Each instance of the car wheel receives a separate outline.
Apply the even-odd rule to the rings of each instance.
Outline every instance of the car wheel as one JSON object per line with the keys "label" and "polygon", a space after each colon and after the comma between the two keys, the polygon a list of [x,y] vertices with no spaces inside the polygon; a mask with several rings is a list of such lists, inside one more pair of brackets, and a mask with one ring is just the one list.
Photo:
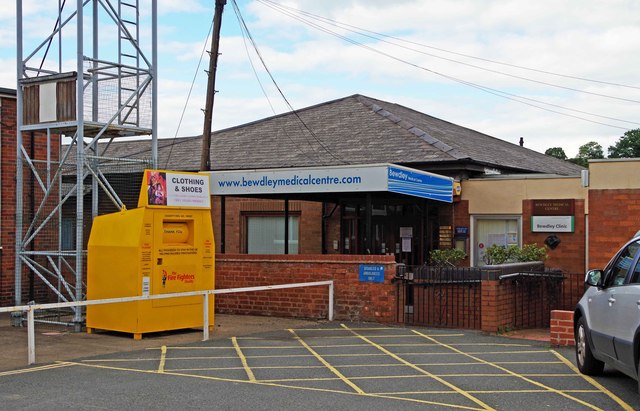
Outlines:
{"label": "car wheel", "polygon": [[586,375],[598,375],[602,373],[604,367],[604,363],[593,356],[589,343],[588,336],[588,329],[583,316],[578,321],[575,329],[576,355],[576,361],[580,372]]}
{"label": "car wheel", "polygon": [[637,372],[638,388],[638,392],[640,395],[640,360],[639,358]]}

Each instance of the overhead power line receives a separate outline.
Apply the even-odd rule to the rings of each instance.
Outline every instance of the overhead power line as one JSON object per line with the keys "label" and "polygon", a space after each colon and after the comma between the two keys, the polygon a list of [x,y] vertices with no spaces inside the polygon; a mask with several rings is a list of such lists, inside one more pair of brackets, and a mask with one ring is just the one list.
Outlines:
{"label": "overhead power line", "polygon": [[[582,77],[573,75],[557,73],[549,71],[513,64],[471,55],[457,52],[393,36],[373,31],[359,27],[305,11],[269,0],[257,0],[264,4],[268,3],[274,6],[289,10],[292,12],[301,14],[339,26],[345,29],[348,27],[354,30],[346,29],[358,34],[368,33],[374,36],[369,37],[382,41],[383,38],[393,39],[397,41],[447,53],[463,57],[505,66],[549,75],[588,82],[634,89],[640,89],[640,86],[636,86],[625,84]],[[426,54],[438,58],[442,58],[441,56]],[[397,45],[391,42],[386,43]],[[418,52],[417,50],[409,49]]]}
{"label": "overhead power line", "polygon": [[213,17],[212,22],[209,28],[201,53],[190,87],[177,127],[174,136],[170,145],[170,149],[165,163],[165,169],[167,169],[178,134],[193,90],[196,79],[200,69],[204,54],[205,54],[207,45],[213,29]]}
{"label": "overhead power line", "polygon": [[[241,31],[246,54],[250,65],[256,79],[262,92],[270,107],[273,114],[278,115],[267,93],[259,76],[250,54],[249,49],[247,43],[247,36],[242,26],[241,20],[238,14],[236,12],[236,16],[241,27]],[[285,127],[280,127],[282,131],[298,152],[312,161],[320,160],[317,153],[314,148],[311,144],[309,140],[305,137],[309,146],[314,154],[317,155],[315,159],[310,156],[307,152],[302,150],[289,134]]]}
{"label": "overhead power line", "polygon": [[[333,20],[279,4],[269,0],[257,0],[268,7],[320,31],[331,35],[349,43],[411,66],[468,86],[484,91],[497,96],[551,112],[602,125],[627,130],[626,128],[544,108],[521,100],[526,100],[547,106],[559,108],[563,110],[630,124],[640,124],[636,122],[601,115],[557,105],[538,100],[525,97],[495,89],[447,75],[387,53],[331,30],[317,23],[313,20],[319,20],[334,26],[339,25],[352,27],[358,30],[384,37],[396,38],[377,33]],[[546,85],[583,93],[634,103],[640,103],[640,101],[591,92],[553,84],[484,68],[416,50],[356,31],[339,27],[348,31],[416,52],[475,68],[509,76]],[[638,87],[582,78],[578,78],[581,80],[632,88]],[[303,17],[308,15],[312,20]],[[556,74],[565,77],[574,77],[570,76]],[[532,69],[534,71],[543,71]]]}
{"label": "overhead power line", "polygon": [[278,84],[266,63],[253,37],[250,32],[235,0],[232,1],[233,6],[242,28],[250,42],[263,67],[285,103],[292,113],[324,151],[336,160],[344,164],[349,164],[349,163],[336,155],[323,143],[300,116],[298,112],[293,107]]}

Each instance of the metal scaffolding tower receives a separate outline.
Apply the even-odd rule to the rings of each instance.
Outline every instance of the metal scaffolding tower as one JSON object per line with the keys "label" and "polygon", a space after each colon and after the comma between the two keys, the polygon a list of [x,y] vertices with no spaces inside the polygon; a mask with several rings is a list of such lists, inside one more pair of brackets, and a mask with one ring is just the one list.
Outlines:
{"label": "metal scaffolding tower", "polygon": [[[25,37],[22,0],[17,1],[17,119],[15,305],[21,305],[26,294],[32,300],[82,301],[85,296],[85,271],[86,245],[92,218],[99,214],[125,208],[122,189],[133,186],[133,197],[137,200],[139,181],[131,181],[132,174],[157,165],[157,3],[137,0],[80,0],[74,1],[58,0],[57,12],[51,12],[52,33],[41,41],[31,42],[31,36]],[[118,138],[150,136],[150,156],[145,159],[119,158],[113,144]],[[82,308],[77,308],[72,314],[72,322],[78,331],[84,320]],[[141,3],[151,8],[151,13],[141,9]],[[151,43],[143,48],[142,38]]]}

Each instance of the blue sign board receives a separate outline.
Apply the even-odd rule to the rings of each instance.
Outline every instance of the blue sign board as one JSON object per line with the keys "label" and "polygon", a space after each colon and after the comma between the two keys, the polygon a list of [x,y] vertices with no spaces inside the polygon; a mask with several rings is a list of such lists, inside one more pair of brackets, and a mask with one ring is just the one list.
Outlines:
{"label": "blue sign board", "polygon": [[417,170],[413,170],[396,166],[388,166],[388,191],[398,193],[451,203],[453,200],[453,179]]}
{"label": "blue sign board", "polygon": [[381,283],[384,282],[384,265],[371,265],[361,264],[359,267],[359,282],[377,282]]}

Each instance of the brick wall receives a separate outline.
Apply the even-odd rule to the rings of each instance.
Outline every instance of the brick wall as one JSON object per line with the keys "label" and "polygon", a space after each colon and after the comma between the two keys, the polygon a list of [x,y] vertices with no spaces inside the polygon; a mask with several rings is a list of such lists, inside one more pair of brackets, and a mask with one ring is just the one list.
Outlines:
{"label": "brick wall", "polygon": [[[17,125],[16,112],[16,100],[12,98],[2,98],[0,110],[1,143],[1,167],[0,174],[1,180],[2,200],[0,245],[2,246],[0,268],[0,306],[9,306],[14,304],[15,270],[15,243],[16,189],[16,155],[17,151],[16,130]],[[23,168],[23,218],[25,230],[33,219],[31,203],[36,211],[43,198],[43,193],[39,186],[38,181],[29,177],[33,174],[26,163]],[[35,159],[44,161],[47,157],[47,137],[45,133],[33,133],[33,151],[31,147],[31,133],[23,133],[23,145],[27,153]],[[57,228],[50,233],[40,232],[35,242],[35,249],[50,249],[52,243],[57,244]],[[48,287],[35,277],[32,298],[37,301],[47,301],[50,295]],[[30,279],[28,267],[23,266],[22,287],[22,302],[27,302],[30,295],[29,285]],[[58,158],[60,140],[53,134],[50,148],[52,159]],[[46,215],[52,210],[58,195],[54,193],[49,201],[43,209],[42,214]],[[43,258],[39,263],[48,265]],[[45,175],[44,170],[40,170],[41,176]]]}
{"label": "brick wall", "polygon": [[495,333],[509,330],[546,327],[550,324],[550,309],[555,302],[557,289],[549,289],[554,285],[538,281],[531,281],[523,278],[518,280],[483,280],[481,284],[482,294],[482,324],[481,329],[486,332]]}
{"label": "brick wall", "polygon": [[550,336],[550,344],[556,346],[574,346],[575,344],[573,322],[573,311],[552,310],[551,313]]}
{"label": "brick wall", "polygon": [[16,167],[16,100],[9,98],[0,98],[0,149],[1,153],[0,188],[2,190],[0,224],[0,245],[2,249],[0,253],[0,306],[6,306],[13,305],[14,283],[15,217],[15,185]]}
{"label": "brick wall", "polygon": [[[342,242],[340,230],[340,223],[341,211],[339,206],[336,207],[336,203],[325,203],[324,214],[326,217],[324,220],[326,231],[325,244],[326,254],[339,254],[341,249]],[[334,241],[336,242],[337,248],[334,248]]]}
{"label": "brick wall", "polygon": [[[396,298],[395,293],[396,287],[390,282],[395,274],[395,261],[393,256],[331,255],[243,255],[217,254],[216,259],[216,288],[220,289],[330,280],[334,281],[335,320],[374,321],[386,323],[395,321]],[[216,296],[216,311],[225,313],[251,314],[288,317],[319,318],[327,318],[328,296],[327,287],[300,288],[220,295]],[[383,265],[385,269],[385,283],[359,282],[359,264],[370,264]]]}
{"label": "brick wall", "polygon": [[618,250],[625,243],[640,229],[640,189],[617,189],[615,190],[589,190],[589,268],[603,268]]}
{"label": "brick wall", "polygon": [[566,301],[562,302],[567,306],[574,306],[584,291],[583,281],[586,270],[585,262],[586,258],[586,233],[585,200],[575,199],[575,231],[571,233],[559,233],[531,232],[531,221],[533,200],[523,200],[523,244],[530,244],[534,243],[540,246],[544,246],[544,241],[549,235],[554,234],[560,239],[561,243],[553,250],[547,247],[548,259],[545,263],[545,267],[562,271],[567,278],[564,284],[564,296]]}
{"label": "brick wall", "polygon": [[[469,228],[469,236],[470,234],[471,220],[469,212],[469,200],[462,200],[454,204],[453,213],[453,217],[454,231],[455,233],[455,227],[465,227]],[[471,265],[470,258],[470,238],[467,238],[467,246],[465,252],[467,254],[467,258],[460,263],[460,266],[467,266],[467,267]]]}
{"label": "brick wall", "polygon": [[[585,269],[585,260],[586,246],[585,239],[586,235],[585,226],[585,200],[575,199],[575,231],[572,233],[555,233],[555,235],[562,241],[555,250],[548,249],[548,254],[549,258],[545,263],[545,267],[558,268],[565,272],[572,273],[579,273],[583,276]],[[532,208],[534,200],[525,200],[523,203],[523,244],[528,244],[535,243],[539,246],[543,246],[546,238],[553,233],[539,232],[531,232],[531,225]]]}
{"label": "brick wall", "polygon": [[[249,215],[273,215],[284,216],[284,200],[273,200],[246,198],[227,197],[225,201],[225,253],[245,253],[246,225],[245,218]],[[321,254],[321,240],[322,202],[289,201],[289,212],[291,216],[299,216],[299,254]],[[219,196],[212,196],[212,207],[211,211],[214,233],[216,240],[216,252],[220,252],[221,226],[220,214],[221,210],[221,202]]]}

